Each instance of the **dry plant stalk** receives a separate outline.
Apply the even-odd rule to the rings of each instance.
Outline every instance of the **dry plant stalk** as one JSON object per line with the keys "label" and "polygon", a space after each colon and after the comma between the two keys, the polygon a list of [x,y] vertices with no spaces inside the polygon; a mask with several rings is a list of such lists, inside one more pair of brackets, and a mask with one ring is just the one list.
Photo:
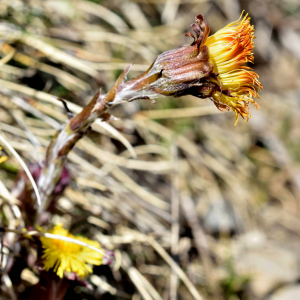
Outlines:
{"label": "dry plant stalk", "polygon": [[256,74],[243,64],[247,62],[253,62],[253,56],[251,52],[253,48],[254,27],[250,25],[250,19],[246,16],[242,19],[225,27],[214,35],[208,38],[210,29],[204,17],[200,14],[196,16],[196,22],[190,26],[195,33],[195,37],[189,31],[186,35],[194,38],[193,43],[160,54],[147,71],[132,80],[124,81],[131,66],[125,69],[107,94],[103,95],[99,91],[82,111],[68,120],[54,136],[47,150],[45,164],[39,177],[38,184],[41,197],[41,205],[37,210],[36,218],[37,222],[42,212],[46,210],[50,204],[54,190],[61,176],[68,153],[83,136],[87,134],[93,122],[98,118],[106,121],[113,117],[106,112],[109,108],[122,102],[127,102],[139,99],[152,99],[158,95],[179,97],[185,95],[193,95],[200,98],[210,98],[219,110],[227,110],[231,109],[235,112],[237,120],[239,115],[247,120],[250,116],[248,103],[253,103],[258,106],[252,98],[258,96],[257,92],[262,86],[258,80]]}

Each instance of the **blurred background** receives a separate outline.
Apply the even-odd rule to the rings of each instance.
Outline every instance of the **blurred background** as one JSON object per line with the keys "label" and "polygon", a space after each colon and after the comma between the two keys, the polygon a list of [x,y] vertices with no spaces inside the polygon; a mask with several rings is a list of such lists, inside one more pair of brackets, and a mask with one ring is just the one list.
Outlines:
{"label": "blurred background", "polygon": [[[84,138],[70,154],[67,167],[72,171],[72,180],[54,211],[51,219],[53,224],[62,223],[75,234],[80,234],[101,242],[104,248],[115,251],[114,265],[96,267],[89,281],[95,291],[77,286],[70,288],[65,299],[202,299],[241,299],[300,300],[300,174],[299,170],[300,150],[300,4],[298,0],[109,0],[27,0],[0,0],[0,7],[0,132],[18,152],[27,164],[42,161],[50,138],[67,118],[62,105],[53,96],[61,97],[75,104],[71,109],[86,105],[100,87],[102,92],[107,92],[123,69],[134,62],[129,79],[145,71],[159,53],[192,42],[184,35],[198,13],[204,14],[213,33],[238,18],[243,10],[249,14],[255,27],[254,69],[264,87],[257,102],[261,108],[250,107],[252,119],[245,123],[241,118],[235,127],[234,112],[222,113],[207,99],[200,99],[189,96],[181,98],[157,98],[156,104],[143,100],[122,104],[110,110],[119,120],[95,126],[89,136]],[[21,166],[13,156],[0,165],[0,179],[6,189],[11,190]],[[27,268],[14,287],[20,292],[38,281],[37,270]],[[14,228],[17,222],[1,204],[2,225]],[[133,148],[137,157],[132,157]]]}

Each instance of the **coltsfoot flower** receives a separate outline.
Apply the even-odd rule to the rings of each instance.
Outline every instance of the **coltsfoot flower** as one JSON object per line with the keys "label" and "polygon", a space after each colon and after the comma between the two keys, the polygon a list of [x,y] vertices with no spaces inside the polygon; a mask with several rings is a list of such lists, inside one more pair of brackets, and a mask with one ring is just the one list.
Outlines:
{"label": "coltsfoot flower", "polygon": [[204,17],[200,14],[196,16],[196,22],[190,26],[195,33],[195,35],[189,32],[185,35],[191,37],[195,40],[189,45],[185,45],[180,47],[160,54],[147,71],[136,78],[122,83],[117,87],[116,92],[115,102],[128,101],[141,98],[152,98],[158,95],[172,96],[179,97],[185,95],[193,95],[200,98],[210,98],[219,110],[234,110],[236,117],[236,122],[241,115],[246,121],[250,118],[249,103],[253,103],[257,107],[259,107],[253,98],[258,97],[258,90],[263,88],[261,84],[258,80],[258,75],[249,67],[244,64],[249,62],[253,63],[254,58],[252,52],[254,46],[253,42],[254,36],[254,27],[250,25],[250,19],[247,15],[228,25],[209,37],[210,29]]}
{"label": "coltsfoot flower", "polygon": [[[74,273],[81,278],[83,278],[94,271],[90,265],[101,265],[103,256],[102,254],[87,247],[70,242],[44,237],[39,238],[41,239],[43,250],[43,255],[42,257],[44,265],[44,269],[48,272],[51,268],[60,278],[63,278],[64,272],[70,273]],[[76,237],[69,233],[66,229],[62,228],[62,225],[57,225],[48,233],[59,235],[65,237],[76,239],[101,250],[102,249],[99,243],[83,237]]]}

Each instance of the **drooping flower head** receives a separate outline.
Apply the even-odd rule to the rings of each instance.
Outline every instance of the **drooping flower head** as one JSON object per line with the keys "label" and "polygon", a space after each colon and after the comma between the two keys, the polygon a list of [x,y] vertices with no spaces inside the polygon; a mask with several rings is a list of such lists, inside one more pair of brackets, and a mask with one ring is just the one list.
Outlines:
{"label": "drooping flower head", "polygon": [[[44,248],[42,257],[44,265],[44,269],[48,272],[51,268],[62,279],[64,272],[77,274],[81,278],[83,278],[94,271],[90,265],[101,265],[103,256],[102,254],[92,249],[67,241],[49,238],[45,237],[41,237],[42,247]],[[72,238],[85,243],[101,250],[102,249],[99,243],[83,237],[76,237],[71,234],[60,225],[56,225],[49,233],[58,235],[64,237]]]}
{"label": "drooping flower head", "polygon": [[179,97],[185,95],[193,95],[200,98],[210,98],[220,110],[234,110],[237,121],[239,115],[248,120],[250,116],[248,103],[252,103],[259,107],[253,98],[258,97],[258,90],[263,88],[258,80],[258,76],[249,66],[245,66],[245,63],[253,63],[253,51],[254,27],[250,25],[250,19],[247,15],[221,29],[213,35],[208,38],[210,29],[204,17],[200,14],[196,16],[196,22],[190,26],[195,33],[195,35],[189,32],[185,35],[193,37],[194,41],[189,45],[185,45],[175,49],[163,53],[159,55],[147,71],[139,76],[129,81],[120,83],[115,90],[115,97],[114,102],[128,101],[141,98],[151,98],[160,95]]}

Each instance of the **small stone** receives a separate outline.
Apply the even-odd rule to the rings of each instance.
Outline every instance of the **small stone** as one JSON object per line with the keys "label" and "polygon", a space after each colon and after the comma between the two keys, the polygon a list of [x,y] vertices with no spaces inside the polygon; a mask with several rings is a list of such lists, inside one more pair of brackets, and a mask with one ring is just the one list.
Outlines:
{"label": "small stone", "polygon": [[[293,283],[299,278],[298,261],[297,255],[291,251],[271,241],[266,240],[264,244],[261,239],[257,247],[243,247],[239,246],[238,252],[236,255],[236,270],[239,275],[243,275],[250,276],[250,286],[254,294],[259,297],[263,297],[279,286],[288,283]],[[284,298],[287,300],[296,300],[296,298]],[[242,243],[245,241],[241,238]]]}

